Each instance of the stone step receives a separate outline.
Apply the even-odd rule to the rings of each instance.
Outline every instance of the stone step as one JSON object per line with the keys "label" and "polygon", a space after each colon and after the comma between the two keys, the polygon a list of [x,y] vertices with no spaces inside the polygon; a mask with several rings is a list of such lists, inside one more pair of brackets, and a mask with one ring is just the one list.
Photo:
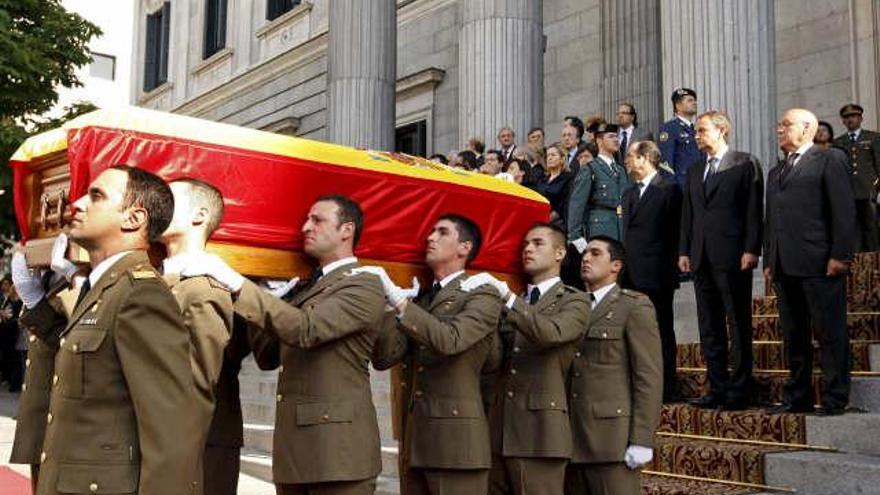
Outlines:
{"label": "stone step", "polygon": [[763,457],[770,452],[777,452],[787,450],[776,447],[747,445],[713,441],[657,437],[655,441],[654,456],[650,470],[665,473],[757,484],[764,484]]}
{"label": "stone step", "polygon": [[725,438],[794,444],[805,444],[807,439],[805,428],[804,414],[771,414],[762,409],[753,409],[745,411],[720,411],[716,409],[703,409],[687,404],[679,403],[677,404],[666,404],[662,406],[658,432]]}
{"label": "stone step", "polygon": [[880,492],[880,457],[848,453],[829,453],[802,451],[798,452],[772,453],[765,455],[765,476],[768,485],[793,487],[799,495],[836,495],[875,494]]}
{"label": "stone step", "polygon": [[880,413],[880,378],[876,377],[852,377],[849,406],[855,408],[869,412]]}
{"label": "stone step", "polygon": [[[753,345],[754,367],[758,369],[787,369],[787,361],[784,356],[783,341],[755,341]],[[877,364],[880,364],[880,341],[852,340],[850,344],[851,352],[851,370],[856,371],[871,371],[872,367],[870,354],[872,348],[877,347],[876,353]],[[705,367],[705,361],[700,343],[678,344],[677,366],[695,368]],[[820,349],[817,342],[814,342],[814,362],[817,366],[821,362]]]}
{"label": "stone step", "polygon": [[273,448],[274,427],[270,425],[244,423],[243,434],[244,448],[250,451],[262,453],[267,455],[271,455]]}
{"label": "stone step", "polygon": [[[880,311],[874,310],[862,312],[852,312],[847,314],[847,322],[850,340],[880,341]],[[783,341],[782,329],[779,324],[779,314],[753,316],[753,341]]]}
{"label": "stone step", "polygon": [[698,480],[687,480],[659,475],[645,474],[641,474],[641,495],[740,495],[753,494],[754,490],[747,488],[721,483]]}
{"label": "stone step", "polygon": [[869,346],[869,369],[872,371],[880,371],[880,344],[874,344]]}
{"label": "stone step", "polygon": [[806,438],[811,445],[832,446],[843,452],[880,456],[880,434],[875,433],[880,431],[880,414],[874,413],[848,413],[840,416],[824,417],[809,415],[805,417],[806,429]]}
{"label": "stone step", "polygon": [[240,471],[245,474],[266,481],[272,482],[272,468],[271,455],[266,454],[243,449],[240,458]]}

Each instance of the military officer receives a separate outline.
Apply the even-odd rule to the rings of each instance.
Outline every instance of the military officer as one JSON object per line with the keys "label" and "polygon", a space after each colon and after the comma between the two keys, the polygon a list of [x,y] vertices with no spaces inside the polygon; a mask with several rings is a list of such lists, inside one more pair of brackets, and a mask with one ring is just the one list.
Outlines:
{"label": "military officer", "polygon": [[[223,199],[221,193],[213,186],[197,179],[184,178],[172,181],[169,185],[174,197],[174,213],[170,224],[160,238],[169,255],[163,262],[163,277],[177,300],[186,326],[190,332],[192,369],[198,396],[194,398],[199,404],[200,445],[205,446],[215,411],[215,393],[224,363],[224,352],[231,334],[233,314],[231,295],[227,289],[209,277],[181,277],[181,272],[188,263],[204,254],[207,240],[220,224],[223,214]],[[225,492],[235,494],[238,476],[237,461],[227,457],[238,456],[237,449],[225,449],[208,446],[204,450],[203,471],[203,486],[205,493],[215,495]]]}
{"label": "military officer", "polygon": [[[42,339],[54,349],[55,359],[36,495],[103,493],[174,494],[192,493],[197,486],[196,465],[200,456],[198,443],[191,433],[198,428],[196,410],[191,399],[195,392],[190,364],[188,335],[169,289],[149,264],[146,249],[150,241],[156,241],[171,219],[173,198],[167,185],[158,177],[143,170],[119,165],[102,172],[90,185],[87,194],[75,202],[70,238],[88,251],[92,268],[70,318],[56,312],[62,325],[37,325],[30,330],[38,332],[51,328],[58,335],[43,334]],[[32,278],[25,288],[30,300],[43,298],[38,280]]]}
{"label": "military officer", "polygon": [[591,239],[582,261],[582,275],[590,291],[592,311],[588,328],[572,367],[569,396],[570,416],[574,440],[574,452],[567,470],[565,493],[583,495],[638,495],[640,491],[639,468],[651,461],[654,432],[661,408],[663,373],[660,339],[654,311],[649,299],[640,293],[618,287],[617,281],[624,264],[624,249],[618,240],[600,236]]}
{"label": "military officer", "polygon": [[880,184],[880,133],[861,128],[863,117],[863,108],[851,102],[840,109],[840,116],[848,132],[834,139],[834,145],[846,151],[849,157],[856,208],[857,227],[856,248],[857,252],[878,250],[877,206],[875,202]]}
{"label": "military officer", "polygon": [[[312,206],[302,228],[305,252],[319,262],[311,281],[298,289],[289,303],[267,293],[223,263],[219,258],[210,255],[192,263],[181,273],[185,276],[210,275],[231,290],[235,296],[234,312],[245,320],[254,332],[270,336],[267,342],[279,366],[276,420],[273,449],[273,478],[278,495],[373,494],[381,467],[378,423],[371,393],[368,366],[382,317],[385,300],[379,280],[372,275],[352,272],[358,265],[354,250],[363,228],[363,215],[359,205],[347,196],[321,196]],[[260,360],[265,363],[262,349]]]}
{"label": "military officer", "polygon": [[661,126],[658,138],[658,143],[663,160],[670,172],[674,173],[676,181],[681,188],[685,186],[688,168],[695,162],[706,160],[705,156],[697,147],[693,120],[697,113],[697,95],[694,90],[686,88],[678,88],[671,95],[675,116]]}
{"label": "military officer", "polygon": [[385,319],[387,324],[380,339],[381,347],[374,365],[377,369],[386,369],[402,361],[404,395],[407,401],[403,449],[407,463],[402,492],[410,495],[458,493],[479,495],[487,493],[491,458],[489,432],[481,391],[481,373],[494,348],[494,336],[501,310],[501,302],[493,288],[484,287],[468,292],[462,291],[461,284],[467,277],[464,267],[477,256],[481,242],[481,234],[476,224],[468,218],[453,213],[439,217],[427,239],[426,263],[433,273],[434,281],[430,289],[411,302],[380,267],[366,268],[382,279],[387,301],[396,313],[396,318]]}
{"label": "military officer", "polygon": [[490,416],[493,458],[490,474],[490,493],[500,495],[504,494],[557,495],[563,492],[565,467],[571,454],[571,431],[567,412],[566,383],[568,371],[572,363],[578,340],[586,330],[590,312],[590,304],[586,294],[561,283],[560,268],[566,253],[566,233],[553,224],[537,224],[528,231],[523,242],[522,263],[530,282],[523,297],[513,294],[505,283],[486,273],[475,275],[462,283],[462,288],[470,290],[483,285],[494,286],[505,305],[501,336],[504,356],[501,377]]}
{"label": "military officer", "polygon": [[573,243],[579,252],[583,252],[590,237],[597,235],[603,235],[618,239],[622,237],[622,209],[621,202],[624,191],[632,185],[624,167],[613,158],[619,152],[618,127],[614,124],[600,123],[593,131],[598,149],[598,156],[585,167],[580,169],[572,184],[568,206],[567,226],[569,242]]}

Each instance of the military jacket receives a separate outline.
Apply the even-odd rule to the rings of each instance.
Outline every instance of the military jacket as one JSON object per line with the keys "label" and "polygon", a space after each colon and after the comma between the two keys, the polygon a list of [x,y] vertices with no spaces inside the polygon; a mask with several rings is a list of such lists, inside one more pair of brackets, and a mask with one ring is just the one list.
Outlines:
{"label": "military jacket", "polygon": [[848,155],[855,200],[875,199],[880,186],[880,150],[880,133],[862,129],[855,143],[851,141],[848,134],[843,134],[834,140],[834,145],[844,150]]}
{"label": "military jacket", "polygon": [[691,165],[698,161],[705,162],[706,158],[705,154],[700,151],[696,143],[694,126],[685,124],[680,118],[676,117],[662,124],[658,137],[658,146],[661,152],[661,159],[668,167],[670,172],[674,173],[676,182],[683,188],[686,183],[687,171]]}
{"label": "military jacket", "polygon": [[580,169],[572,184],[568,204],[567,227],[569,241],[582,237],[586,239],[596,235],[603,235],[620,240],[622,236],[622,208],[621,203],[623,194],[632,184],[623,166],[615,162],[611,168],[602,158],[596,157],[592,162]]}

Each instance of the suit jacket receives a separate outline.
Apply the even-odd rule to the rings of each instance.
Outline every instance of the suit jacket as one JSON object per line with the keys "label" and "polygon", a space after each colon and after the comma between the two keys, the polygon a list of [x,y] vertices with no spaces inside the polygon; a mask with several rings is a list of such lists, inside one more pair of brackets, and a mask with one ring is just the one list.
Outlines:
{"label": "suit jacket", "polygon": [[195,431],[199,430],[197,406],[192,398],[196,394],[190,361],[190,340],[174,297],[159,275],[150,265],[145,251],[136,251],[123,257],[108,269],[85,296],[68,320],[58,344],[37,495],[51,495],[63,493],[136,493],[144,495],[188,494],[198,489],[201,473],[197,473],[197,465],[202,453]]}
{"label": "suit jacket", "polygon": [[404,395],[407,401],[404,437],[404,455],[411,467],[455,469],[487,469],[491,463],[490,436],[482,399],[480,377],[495,344],[494,338],[501,310],[501,302],[494,289],[485,286],[471,292],[460,291],[460,285],[467,275],[462,274],[442,288],[430,303],[423,299],[408,303],[398,319],[388,319],[381,339],[382,349],[374,365],[379,369],[387,369],[402,360]]}
{"label": "suit jacket", "polygon": [[658,422],[662,399],[662,357],[659,334],[653,306],[646,296],[636,292],[615,287],[603,298],[592,312],[589,326],[572,366],[569,397],[570,417],[574,441],[571,463],[597,463],[622,462],[628,445],[653,446],[654,432]]}
{"label": "suit jacket", "polygon": [[850,169],[855,198],[862,200],[868,199],[872,200],[876,197],[877,191],[880,186],[880,133],[862,129],[855,144],[850,141],[848,133],[843,134],[835,139],[833,144],[846,151],[849,157]]}
{"label": "suit jacket", "polygon": [[788,275],[804,277],[825,276],[828,259],[851,260],[853,256],[855,233],[855,205],[844,153],[836,149],[823,150],[813,145],[807,150],[784,180],[780,178],[784,163],[777,165],[768,173],[765,237],[765,266],[770,266],[773,273],[783,272]]}
{"label": "suit jacket", "polygon": [[681,216],[682,194],[680,189],[672,176],[659,170],[654,176],[641,197],[637,186],[633,186],[624,193],[623,204],[623,243],[627,254],[624,277],[627,285],[644,290],[669,289],[678,287],[678,276],[677,259],[679,227]]}
{"label": "suit jacket", "polygon": [[[634,126],[627,141],[627,147],[629,147],[632,143],[640,141],[654,141],[654,137],[651,132],[638,126]],[[623,142],[621,138],[620,142],[621,148],[614,158],[620,163],[624,163],[625,155],[626,150],[622,149]]]}
{"label": "suit jacket", "polygon": [[581,168],[571,184],[568,206],[568,213],[565,217],[569,241],[582,237],[588,239],[593,236],[601,234],[617,239],[621,239],[621,218],[616,209],[621,205],[623,192],[632,184],[623,166],[615,162],[613,174],[607,163],[597,156],[591,163]]}
{"label": "suit jacket", "polygon": [[[352,263],[337,268],[320,278],[314,285],[300,289],[289,303],[264,292],[250,281],[246,281],[234,305],[235,314],[242,316],[255,331],[272,334],[280,344],[280,354],[260,349],[261,361],[267,356],[280,358],[273,454],[273,479],[275,483],[308,483],[367,479],[377,476],[381,469],[379,433],[370,387],[368,363],[372,354],[385,303],[384,293],[378,277],[367,273],[350,274],[357,264]],[[275,339],[265,339],[269,350],[275,346]]]}
{"label": "suit jacket", "polygon": [[586,330],[590,312],[590,304],[586,294],[558,282],[532,306],[519,296],[508,310],[502,325],[501,340],[505,342],[504,363],[491,416],[493,452],[509,457],[570,458],[572,445],[566,390],[567,376],[576,351],[577,343]]}
{"label": "suit jacket", "polygon": [[691,267],[695,272],[706,260],[712,267],[729,270],[739,269],[742,254],[746,252],[759,256],[761,252],[763,228],[763,206],[764,184],[761,165],[755,157],[747,153],[728,150],[719,164],[717,172],[704,185],[703,178],[708,163],[704,161],[693,164],[689,169],[684,191],[679,249],[679,255],[690,257]]}

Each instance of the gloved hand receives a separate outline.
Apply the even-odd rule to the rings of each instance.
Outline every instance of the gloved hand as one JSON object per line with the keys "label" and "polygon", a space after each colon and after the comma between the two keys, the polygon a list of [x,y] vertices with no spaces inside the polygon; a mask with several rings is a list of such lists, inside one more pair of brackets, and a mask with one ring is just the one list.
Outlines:
{"label": "gloved hand", "polygon": [[45,290],[43,289],[40,277],[38,273],[32,273],[28,267],[24,253],[20,251],[16,251],[13,255],[11,262],[11,274],[14,286],[21,300],[28,309],[33,309],[45,296]]}
{"label": "gloved hand", "polygon": [[209,254],[205,253],[191,258],[190,262],[186,268],[181,272],[181,276],[185,277],[210,276],[233,293],[236,293],[240,291],[244,282],[245,278],[226,264],[221,258],[213,254]]}
{"label": "gloved hand", "polygon": [[636,445],[629,445],[625,452],[625,462],[628,468],[635,470],[645,465],[651,461],[653,457],[653,450],[647,447]]}
{"label": "gloved hand", "polygon": [[267,280],[265,289],[267,293],[274,295],[275,297],[282,298],[295,288],[301,278],[295,276],[288,281],[278,280]]}
{"label": "gloved hand", "polygon": [[351,271],[353,274],[362,273],[370,273],[379,277],[383,287],[387,300],[392,307],[397,307],[407,299],[411,299],[417,296],[419,291],[419,283],[417,278],[413,277],[413,287],[409,289],[404,289],[396,285],[390,278],[382,267],[374,266],[357,267]]}
{"label": "gloved hand", "polygon": [[462,291],[469,292],[483,285],[490,285],[497,291],[499,296],[503,299],[505,299],[509,296],[510,292],[508,285],[504,282],[487,273],[483,272],[469,277],[462,282],[460,287]]}
{"label": "gloved hand", "polygon": [[68,238],[66,234],[60,233],[56,238],[53,244],[51,255],[51,259],[50,266],[53,272],[70,282],[75,274],[78,270],[77,266],[66,258],[68,243]]}
{"label": "gloved hand", "polygon": [[572,243],[579,253],[583,254],[587,247],[588,243],[583,237],[580,237],[572,241]]}

